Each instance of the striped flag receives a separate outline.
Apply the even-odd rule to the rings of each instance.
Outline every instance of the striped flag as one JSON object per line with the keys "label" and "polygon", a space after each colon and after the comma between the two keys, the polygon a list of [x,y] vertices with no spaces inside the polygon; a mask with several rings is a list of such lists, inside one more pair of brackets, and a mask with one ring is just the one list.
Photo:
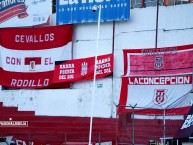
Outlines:
{"label": "striped flag", "polygon": [[[123,50],[124,64],[124,74],[122,77],[122,85],[121,89],[119,105],[120,105],[119,112],[132,112],[132,106],[136,106],[134,111],[138,113],[151,114],[163,114],[163,109],[165,109],[167,114],[185,114],[190,107],[192,105],[190,101],[186,101],[185,97],[188,92],[189,93],[192,88],[192,75],[193,49],[193,45],[184,45],[182,46],[165,47],[163,48],[127,49]],[[184,103],[178,103],[180,99]]]}
{"label": "striped flag", "polygon": [[7,87],[16,88],[41,88],[48,87],[53,85],[52,80],[55,61],[67,60],[71,60],[72,38],[72,25],[64,25],[62,26],[56,26],[37,28],[10,28],[0,29],[1,33],[0,37],[1,41],[0,47],[1,55],[1,69],[0,73],[1,75],[0,80],[0,84]]}

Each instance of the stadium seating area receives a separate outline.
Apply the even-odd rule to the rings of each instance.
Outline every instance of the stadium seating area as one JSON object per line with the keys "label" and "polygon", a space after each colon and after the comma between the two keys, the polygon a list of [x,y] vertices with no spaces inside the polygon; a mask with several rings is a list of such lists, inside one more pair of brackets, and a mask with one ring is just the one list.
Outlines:
{"label": "stadium seating area", "polygon": [[[164,124],[163,120],[159,119],[134,119],[134,143],[137,144],[142,144],[146,145],[150,143],[150,141],[154,141],[160,143],[161,143],[160,137],[161,138],[163,138],[164,134]],[[131,116],[131,114],[121,114],[123,115],[119,116],[119,121],[118,126],[119,130],[118,142],[121,144],[131,144],[133,141],[132,130],[133,132],[133,124]],[[165,136],[166,138],[170,138],[174,137],[179,128],[182,124],[183,120],[169,120],[167,119],[165,123]]]}
{"label": "stadium seating area", "polygon": [[[0,121],[9,121],[11,117],[13,121],[28,121],[28,127],[0,127],[0,136],[12,136],[19,140],[32,141],[36,143],[49,144],[55,145],[54,144],[58,145],[67,142],[88,142],[89,137],[90,119],[89,117],[74,117],[52,116],[36,116],[34,111],[18,111],[18,107],[4,107],[2,103],[0,103]],[[116,135],[116,119],[106,118],[93,118],[93,125],[92,142],[102,142],[115,140]]]}
{"label": "stadium seating area", "polygon": [[[28,127],[0,127],[0,136],[13,136],[15,139],[27,141],[32,141],[36,143],[56,145],[59,145],[63,143],[82,142],[88,142],[89,138],[90,118],[88,117],[81,117],[47,116],[36,116],[34,111],[18,111],[18,107],[5,107],[1,101],[0,106],[0,115],[1,113],[0,121],[10,121],[10,117],[12,121],[28,121]],[[133,124],[130,114],[123,114],[116,118],[93,118],[93,125],[92,142],[94,143],[112,141],[114,145],[117,141],[118,144],[131,144],[133,140],[132,134]],[[154,140],[160,142],[160,140],[163,136],[163,120],[153,119],[155,120],[139,119],[134,119],[134,138],[135,144],[149,144],[149,140]],[[181,124],[183,120],[166,120],[166,124],[165,129],[166,133],[166,137],[173,137]]]}

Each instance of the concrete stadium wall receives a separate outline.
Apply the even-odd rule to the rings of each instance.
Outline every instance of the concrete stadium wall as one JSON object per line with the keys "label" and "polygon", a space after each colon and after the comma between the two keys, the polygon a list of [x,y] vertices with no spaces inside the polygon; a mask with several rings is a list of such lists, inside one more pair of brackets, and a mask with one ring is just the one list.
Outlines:
{"label": "concrete stadium wall", "polygon": [[[123,58],[122,49],[141,48],[155,48],[156,7],[149,7],[147,8],[137,8],[131,10],[131,19],[127,22],[115,22],[114,49],[112,48],[113,38],[113,22],[101,23],[99,46],[98,55],[110,53],[114,53],[115,58],[114,63],[115,67],[114,68],[113,79],[112,77],[101,79],[96,81],[96,90],[94,108],[94,116],[99,117],[115,117],[116,109],[114,103],[118,105],[121,85],[121,76],[123,73]],[[85,81],[83,82],[74,83],[70,89],[39,90],[2,90],[0,93],[0,101],[3,101],[5,106],[18,106],[20,110],[34,110],[37,115],[69,116],[90,116],[91,111],[92,81]],[[169,7],[161,6],[159,10],[159,20],[158,43],[158,47],[173,46],[189,44],[193,44],[193,4],[183,4],[185,5],[167,6]],[[95,54],[97,27],[97,23],[91,23],[87,24],[82,24],[74,25],[73,54],[73,59],[94,56]],[[52,25],[55,25],[55,14],[52,17]]]}

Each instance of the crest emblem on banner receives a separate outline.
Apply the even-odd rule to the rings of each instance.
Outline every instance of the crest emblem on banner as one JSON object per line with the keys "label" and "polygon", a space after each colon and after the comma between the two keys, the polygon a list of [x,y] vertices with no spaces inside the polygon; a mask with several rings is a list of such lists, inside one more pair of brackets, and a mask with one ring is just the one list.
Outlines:
{"label": "crest emblem on banner", "polygon": [[30,64],[29,65],[31,70],[34,70],[36,66],[35,61],[30,61]]}
{"label": "crest emblem on banner", "polygon": [[154,66],[156,69],[160,69],[163,68],[164,65],[163,56],[156,56],[155,59]]}
{"label": "crest emblem on banner", "polygon": [[25,60],[25,65],[29,65],[29,71],[35,71],[35,69],[37,65],[41,65],[41,57],[26,57]]}
{"label": "crest emblem on banner", "polygon": [[88,63],[87,62],[83,62],[81,65],[81,76],[85,76],[88,72]]}
{"label": "crest emblem on banner", "polygon": [[161,105],[165,103],[167,100],[167,95],[166,97],[167,90],[165,89],[156,89],[155,92],[155,94],[153,98],[153,102],[157,105]]}

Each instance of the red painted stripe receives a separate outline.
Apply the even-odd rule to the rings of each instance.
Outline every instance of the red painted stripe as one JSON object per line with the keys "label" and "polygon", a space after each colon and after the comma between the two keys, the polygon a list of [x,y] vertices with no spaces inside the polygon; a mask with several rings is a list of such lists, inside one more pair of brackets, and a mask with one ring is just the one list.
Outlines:
{"label": "red painted stripe", "polygon": [[17,112],[18,110],[18,108],[16,107],[0,107],[0,114],[4,112],[5,112],[9,113],[8,112],[12,113],[13,112]]}

